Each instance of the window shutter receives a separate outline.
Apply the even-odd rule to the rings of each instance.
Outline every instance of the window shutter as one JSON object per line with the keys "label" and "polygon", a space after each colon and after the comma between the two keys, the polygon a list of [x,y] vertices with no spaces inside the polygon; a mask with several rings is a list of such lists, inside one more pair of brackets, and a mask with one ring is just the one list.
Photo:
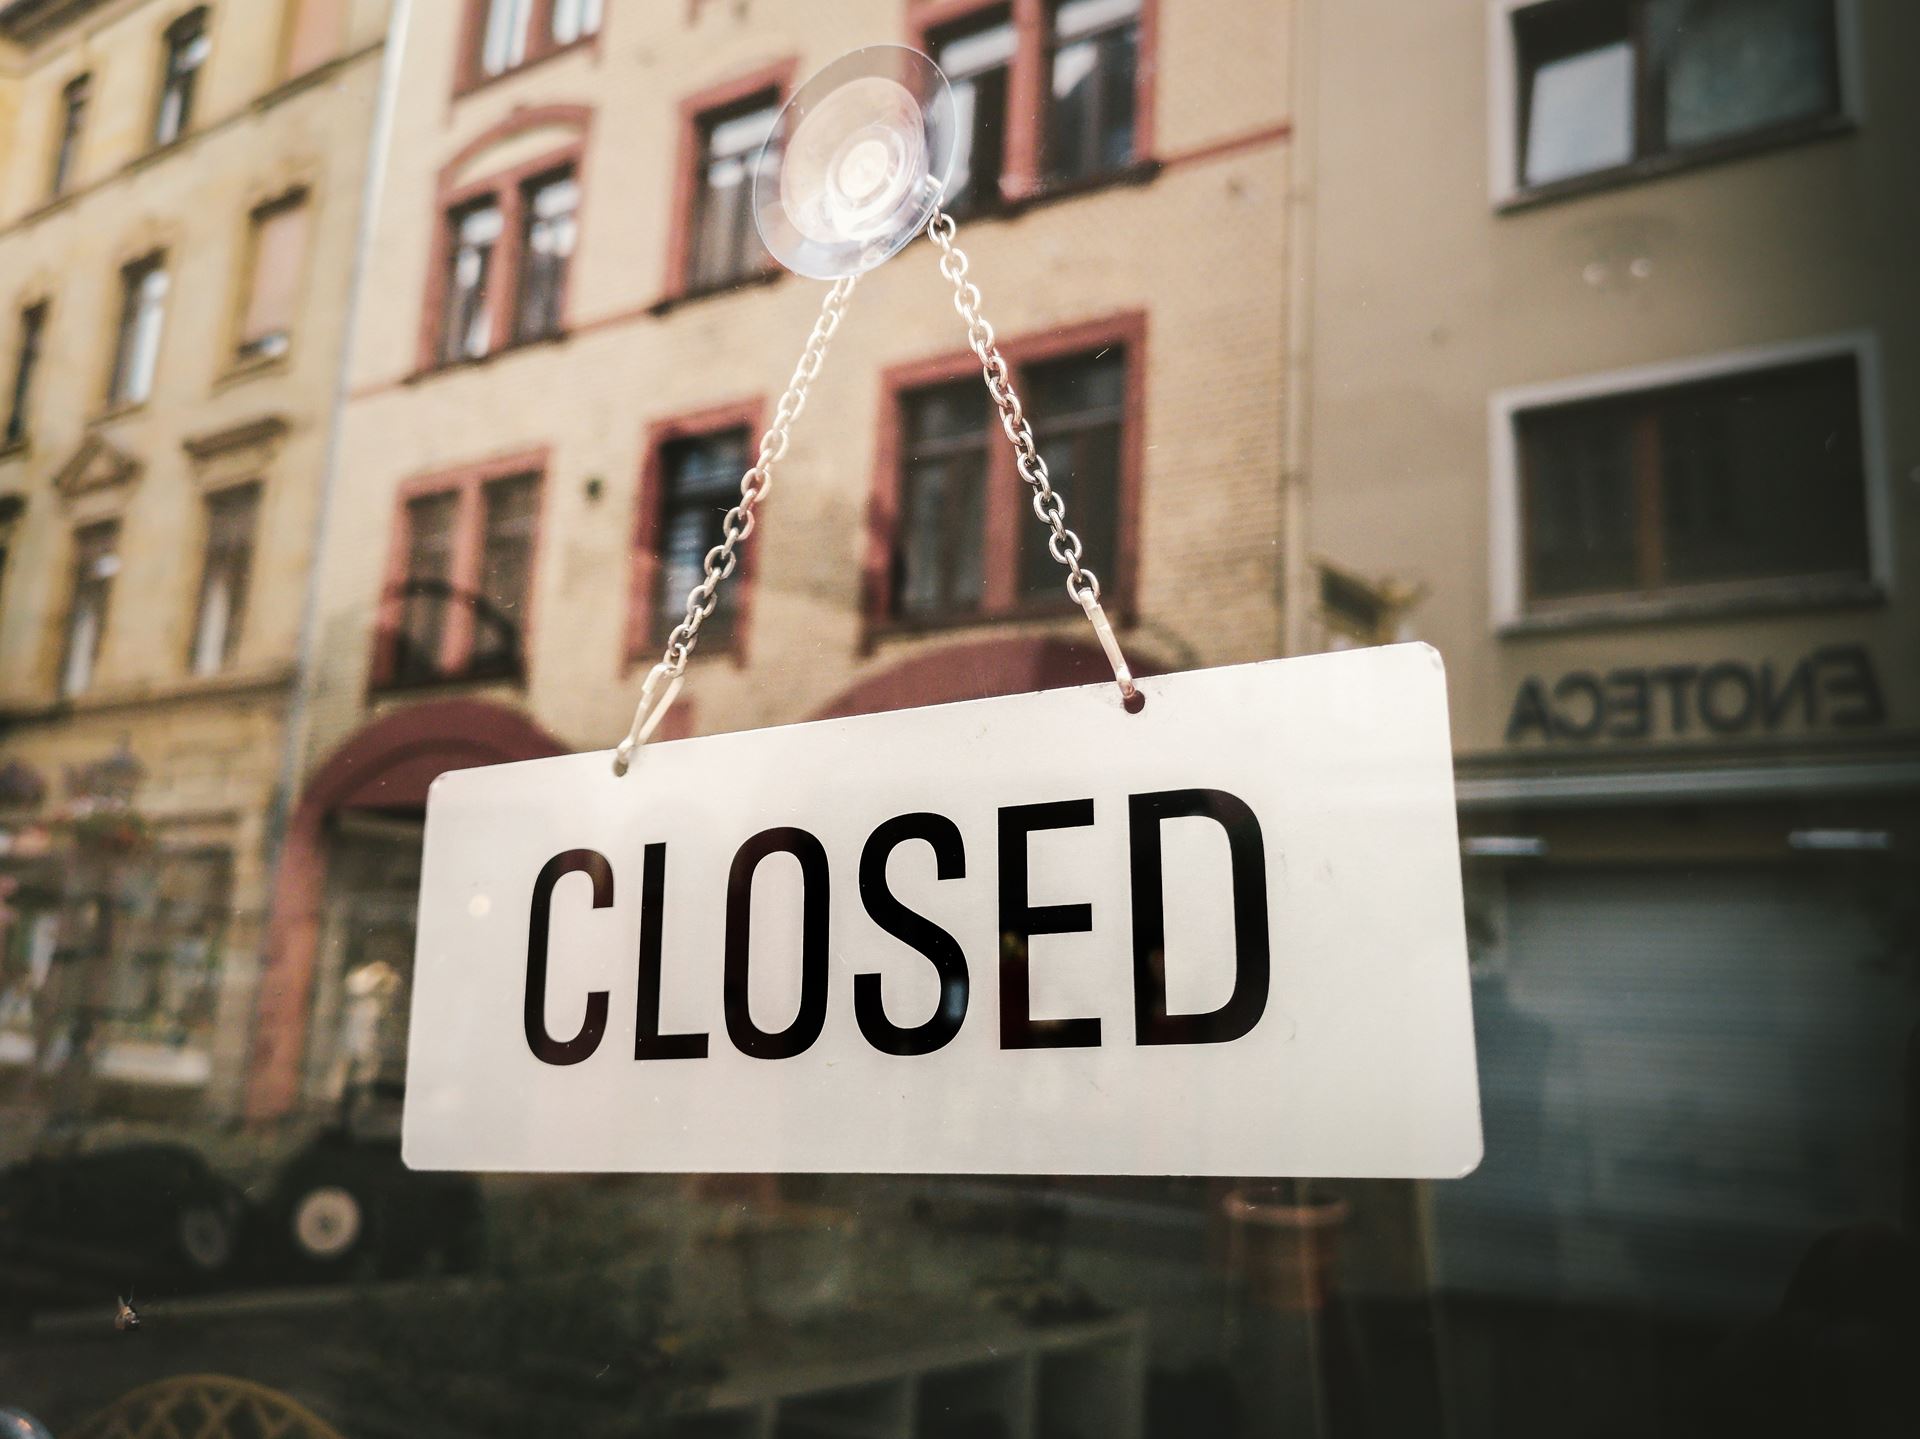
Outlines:
{"label": "window shutter", "polygon": [[286,72],[289,77],[301,75],[339,54],[343,35],[345,8],[344,0],[297,0],[288,43]]}
{"label": "window shutter", "polygon": [[302,199],[260,213],[255,223],[254,256],[251,295],[240,338],[242,349],[250,349],[269,337],[288,334],[293,329],[308,227],[308,208]]}

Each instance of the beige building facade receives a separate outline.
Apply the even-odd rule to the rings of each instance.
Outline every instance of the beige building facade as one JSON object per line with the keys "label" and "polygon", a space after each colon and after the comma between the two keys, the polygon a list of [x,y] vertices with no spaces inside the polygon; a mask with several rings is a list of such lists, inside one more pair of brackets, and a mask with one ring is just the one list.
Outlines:
{"label": "beige building facade", "polygon": [[[1154,670],[1277,655],[1284,231],[1287,171],[1286,28],[1271,5],[1194,10],[1155,0],[969,4],[552,4],[414,5],[369,265],[339,467],[318,583],[319,639],[301,755],[306,787],[293,812],[255,1049],[253,1110],[267,1116],[327,1096],[348,991],[410,956],[412,859],[426,783],[441,768],[615,743],[796,360],[826,287],[771,268],[743,209],[747,167],[781,100],[828,60],[866,43],[922,44],[954,75],[971,121],[958,233],[1134,663]],[[1098,678],[1105,666],[1085,619],[1052,571],[929,242],[919,242],[859,283],[722,611],[703,636],[669,732],[709,733]]]}
{"label": "beige building facade", "polygon": [[40,1110],[232,1115],[242,1093],[285,737],[384,44],[385,0],[301,0],[195,5],[144,0],[17,0],[0,8],[0,350],[7,388],[0,465],[0,837],[11,912],[0,979],[0,1087]]}
{"label": "beige building facade", "polygon": [[[1314,561],[1299,611],[1313,646],[1413,637],[1437,645],[1449,668],[1489,1160],[1477,1176],[1423,1200],[1427,1278],[1442,1289],[1510,1306],[1589,1303],[1629,1314],[1757,1314],[1771,1306],[1813,1233],[1898,1212],[1902,1059],[1914,1014],[1915,795],[1920,789],[1920,410],[1920,295],[1910,258],[1920,207],[1911,158],[1920,118],[1904,60],[1920,42],[1915,9],[1896,0],[1455,0],[1316,0],[1301,9],[1300,213],[1299,414],[1290,454],[1306,499],[1296,545]],[[1626,1324],[1602,1347],[1510,1339],[1512,1432],[1552,1428],[1574,1394],[1600,1428],[1638,1423],[1661,1402],[1627,1356],[1644,1339]],[[1457,1393],[1464,1433],[1497,1423],[1469,1385]]]}

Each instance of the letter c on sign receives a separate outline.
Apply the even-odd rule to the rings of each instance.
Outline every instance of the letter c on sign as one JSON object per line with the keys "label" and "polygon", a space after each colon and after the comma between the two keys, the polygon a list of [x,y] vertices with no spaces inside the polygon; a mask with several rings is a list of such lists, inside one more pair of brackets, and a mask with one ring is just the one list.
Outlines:
{"label": "letter c on sign", "polygon": [[524,1016],[526,1039],[533,1054],[548,1065],[573,1065],[590,1057],[599,1045],[607,1023],[609,999],[607,991],[592,991],[587,998],[586,1014],[579,1033],[569,1041],[556,1040],[546,1031],[545,1014],[550,918],[553,888],[562,877],[573,872],[587,873],[593,886],[593,909],[607,908],[613,904],[613,872],[607,859],[594,850],[578,849],[564,852],[549,860],[537,877],[532,896]]}

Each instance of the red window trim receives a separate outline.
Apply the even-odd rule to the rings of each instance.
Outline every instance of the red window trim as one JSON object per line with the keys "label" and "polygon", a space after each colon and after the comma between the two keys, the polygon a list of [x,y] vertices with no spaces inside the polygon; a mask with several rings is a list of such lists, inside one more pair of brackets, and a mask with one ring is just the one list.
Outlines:
{"label": "red window trim", "polygon": [[490,76],[481,67],[481,52],[489,0],[466,0],[456,55],[453,95],[457,99],[519,74],[554,57],[587,48],[597,52],[615,6],[604,5],[600,29],[565,44],[555,44],[551,38],[554,0],[535,0],[530,20],[527,55],[519,64]]}
{"label": "red window trim", "polygon": [[[663,458],[665,447],[677,441],[700,438],[743,427],[749,434],[749,454],[754,453],[765,426],[766,403],[759,396],[653,422],[646,430],[637,496],[630,564],[630,589],[624,659],[629,670],[659,659],[653,636],[655,583],[658,576],[658,544],[664,481]],[[705,641],[695,654],[728,653],[739,666],[747,662],[758,545],[749,543],[741,550],[739,566],[726,584],[735,590],[733,624],[723,649]]]}
{"label": "red window trim", "polygon": [[[403,591],[411,542],[408,507],[416,499],[453,492],[459,496],[452,542],[452,587],[459,594],[477,593],[484,540],[483,488],[493,481],[527,473],[538,477],[526,596],[521,609],[521,655],[523,666],[531,666],[535,584],[547,512],[551,447],[542,446],[411,478],[396,488],[390,551],[377,606],[375,644],[368,684],[370,692],[396,685],[399,630],[404,611]],[[450,611],[440,655],[446,685],[466,682],[461,672],[470,657],[473,643],[473,614],[469,608],[455,604]]]}
{"label": "red window trim", "polygon": [[[1046,70],[1051,10],[1056,0],[909,0],[907,23],[910,44],[930,55],[935,34],[995,10],[1010,12],[1016,32],[1016,49],[1009,67],[1007,149],[1001,177],[1001,200],[1010,205],[1033,199],[1047,190],[1042,177],[1042,151],[1048,102]],[[1159,36],[1159,0],[1140,0],[1138,57],[1133,165],[1150,163],[1156,155],[1155,99]]]}
{"label": "red window trim", "polygon": [[[441,352],[452,245],[450,218],[454,210],[491,196],[500,208],[503,223],[490,281],[494,312],[487,358],[513,347],[514,297],[517,293],[523,236],[523,187],[530,181],[550,171],[570,166],[581,192],[575,219],[577,235],[583,236],[587,195],[583,165],[594,111],[580,104],[521,107],[465,144],[438,172],[434,202],[434,223],[416,363],[419,375],[473,361],[444,361]],[[481,180],[458,184],[457,176],[477,155],[515,136],[546,125],[575,128],[576,138],[506,170],[491,173]],[[579,244],[569,263],[560,298],[561,334],[569,332],[570,301]]]}
{"label": "red window trim", "polygon": [[762,94],[769,94],[782,104],[789,98],[798,66],[798,57],[791,56],[749,72],[740,74],[682,98],[679,104],[673,192],[671,198],[668,249],[662,295],[668,301],[693,293],[688,281],[695,197],[699,179],[702,135],[707,119],[719,112],[736,108]]}
{"label": "red window trim", "polygon": [[[1024,368],[1117,345],[1126,351],[1126,373],[1116,525],[1117,549],[1111,572],[1101,574],[1104,603],[1122,625],[1136,623],[1141,512],[1140,496],[1145,452],[1145,383],[1147,371],[1147,316],[1137,309],[1099,319],[998,341],[1019,386]],[[900,471],[903,458],[902,399],[912,391],[959,378],[980,379],[979,363],[970,351],[962,350],[889,368],[882,376],[881,428],[868,510],[868,537],[862,579],[864,653],[884,634],[944,627],[938,624],[897,621],[892,612],[892,555],[899,518]],[[952,620],[953,628],[1031,615],[1071,613],[1063,585],[1056,604],[1030,605],[1018,599],[1019,525],[1037,523],[1012,450],[996,422],[990,422],[984,533],[984,595],[981,610]],[[1070,506],[1066,520],[1071,529],[1075,517]]]}

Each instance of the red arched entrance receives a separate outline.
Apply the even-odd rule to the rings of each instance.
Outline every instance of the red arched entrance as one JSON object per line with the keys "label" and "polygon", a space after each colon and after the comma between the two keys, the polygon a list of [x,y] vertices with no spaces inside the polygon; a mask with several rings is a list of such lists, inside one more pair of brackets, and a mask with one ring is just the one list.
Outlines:
{"label": "red arched entrance", "polygon": [[[1113,681],[1113,672],[1097,644],[1052,636],[1005,636],[944,647],[903,661],[845,691],[813,717],[823,719]],[[1136,674],[1158,674],[1159,668],[1130,653]]]}
{"label": "red arched entrance", "polygon": [[340,746],[314,773],[290,818],[273,885],[265,965],[256,1006],[247,1105],[249,1118],[270,1118],[287,1113],[297,1103],[328,865],[328,821],[345,812],[419,813],[433,779],[446,771],[556,755],[567,748],[520,711],[470,699],[416,704],[375,720]]}

